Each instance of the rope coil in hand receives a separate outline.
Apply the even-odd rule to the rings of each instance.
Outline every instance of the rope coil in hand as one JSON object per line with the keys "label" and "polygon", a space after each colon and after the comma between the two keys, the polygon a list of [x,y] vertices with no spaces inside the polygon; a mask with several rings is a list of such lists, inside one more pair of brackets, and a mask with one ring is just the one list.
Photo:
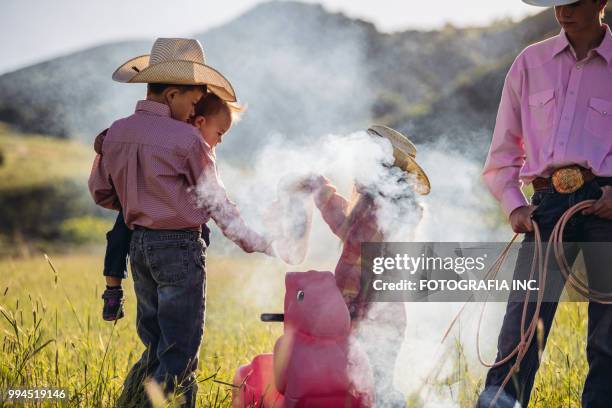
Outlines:
{"label": "rope coil in hand", "polygon": [[[596,200],[585,200],[569,208],[560,218],[553,228],[544,257],[542,257],[542,242],[540,230],[538,224],[533,221],[535,247],[529,276],[529,280],[533,279],[536,268],[540,285],[536,299],[536,306],[528,326],[526,328],[530,289],[527,290],[523,304],[519,343],[508,355],[493,363],[487,363],[483,358],[480,347],[480,330],[489,294],[487,294],[478,321],[476,340],[477,356],[482,365],[489,368],[494,368],[505,364],[516,356],[515,361],[488,407],[492,408],[510,380],[519,367],[529,348],[538,329],[539,315],[543,299],[549,260],[552,249],[563,278],[581,295],[589,300],[604,304],[612,304],[612,293],[604,293],[591,289],[588,284],[573,274],[570,266],[565,256],[563,245],[563,233],[566,225],[574,215],[592,206]],[[483,279],[495,279],[506,259],[512,245],[516,240],[519,234],[517,232],[485,275]],[[473,294],[460,309],[442,338],[443,343],[466,306],[473,299]]]}

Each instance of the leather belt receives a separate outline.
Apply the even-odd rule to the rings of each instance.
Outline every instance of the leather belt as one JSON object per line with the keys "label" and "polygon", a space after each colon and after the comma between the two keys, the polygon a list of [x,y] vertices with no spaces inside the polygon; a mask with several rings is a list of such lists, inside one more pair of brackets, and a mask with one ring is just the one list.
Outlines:
{"label": "leather belt", "polygon": [[590,169],[586,169],[576,165],[556,169],[550,178],[539,177],[533,180],[532,184],[535,191],[540,191],[553,189],[555,191],[562,194],[569,194],[574,192],[581,188],[585,183],[594,180],[596,177]]}

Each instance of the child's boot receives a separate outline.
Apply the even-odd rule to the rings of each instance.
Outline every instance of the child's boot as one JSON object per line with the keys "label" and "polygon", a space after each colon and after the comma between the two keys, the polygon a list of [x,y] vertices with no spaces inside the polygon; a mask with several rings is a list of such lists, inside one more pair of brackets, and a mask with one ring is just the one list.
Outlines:
{"label": "child's boot", "polygon": [[116,287],[107,287],[107,288],[102,295],[102,299],[104,300],[103,313],[103,319],[107,321],[114,321],[119,319],[124,316],[123,298],[123,291],[120,286]]}

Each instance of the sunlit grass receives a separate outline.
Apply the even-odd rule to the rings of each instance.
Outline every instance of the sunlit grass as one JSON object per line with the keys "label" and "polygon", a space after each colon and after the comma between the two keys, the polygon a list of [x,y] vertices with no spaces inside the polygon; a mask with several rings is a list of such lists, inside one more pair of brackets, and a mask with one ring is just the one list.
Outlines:
{"label": "sunlit grass", "polygon": [[[30,387],[65,388],[69,390],[69,406],[111,407],[121,391],[123,381],[129,369],[144,349],[135,331],[135,301],[130,278],[126,282],[126,316],[114,325],[101,319],[103,280],[101,275],[102,253],[57,256],[52,258],[56,274],[42,255],[18,260],[5,259],[0,261],[1,289],[0,341],[3,357],[0,364],[0,389],[26,385]],[[208,258],[206,327],[200,357],[198,406],[230,407],[230,388],[221,382],[231,383],[235,369],[259,353],[271,351],[275,340],[281,333],[281,325],[261,323],[258,319],[261,312],[282,310],[282,293],[276,297],[269,293],[266,298],[264,289],[245,292],[250,273],[254,273],[248,261]],[[268,271],[257,271],[263,281],[272,278],[282,281],[282,272],[276,268]]]}

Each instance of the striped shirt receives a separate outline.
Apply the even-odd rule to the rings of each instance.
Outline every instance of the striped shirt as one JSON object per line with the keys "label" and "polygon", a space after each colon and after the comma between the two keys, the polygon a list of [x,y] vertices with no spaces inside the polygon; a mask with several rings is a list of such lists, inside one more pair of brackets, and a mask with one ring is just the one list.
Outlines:
{"label": "striped shirt", "polygon": [[178,229],[197,230],[212,217],[224,234],[247,252],[264,252],[269,246],[267,240],[248,228],[242,219],[236,205],[230,201],[218,174],[214,152],[205,142],[195,127],[183,122],[172,119],[168,105],[146,100],[138,101],[134,115],[115,121],[109,129],[102,145],[102,154],[98,154],[94,160],[89,181],[89,188],[92,196],[97,204],[110,209],[123,209],[126,224],[132,229],[136,226],[161,230]]}

